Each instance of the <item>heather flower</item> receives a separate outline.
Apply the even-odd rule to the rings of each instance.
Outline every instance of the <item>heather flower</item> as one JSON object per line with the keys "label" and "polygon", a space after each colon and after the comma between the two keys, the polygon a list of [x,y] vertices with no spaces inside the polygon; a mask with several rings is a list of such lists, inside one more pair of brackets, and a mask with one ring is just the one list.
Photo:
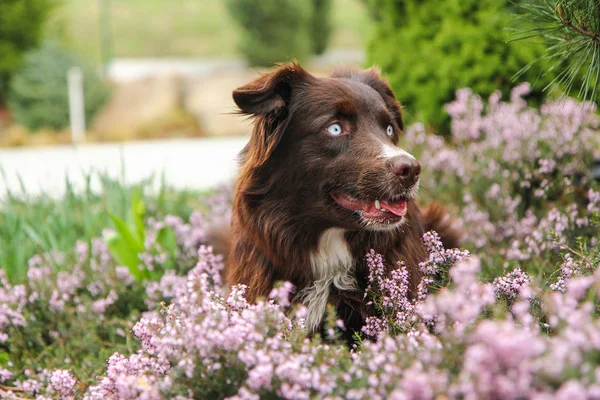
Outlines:
{"label": "heather flower", "polygon": [[129,270],[129,268],[122,266],[116,266],[115,271],[117,279],[121,281],[127,286],[131,285],[133,283],[134,279]]}
{"label": "heather flower", "polygon": [[596,277],[592,276],[581,276],[569,280],[566,284],[567,286],[566,292],[569,296],[571,298],[575,300],[580,300],[586,295],[587,291],[596,281]]}
{"label": "heather flower", "polygon": [[116,353],[107,360],[107,369],[106,376],[96,385],[89,388],[84,398],[88,400],[113,399],[140,399],[157,400],[162,399],[158,390],[154,385],[157,378],[152,374],[160,374],[166,372],[165,366],[158,361],[141,355],[133,355],[128,358]]}
{"label": "heather flower", "polygon": [[109,294],[106,298],[97,300],[92,303],[92,311],[97,314],[104,314],[109,306],[115,303],[115,302],[118,298],[118,296],[114,290],[111,290]]}
{"label": "heather flower", "polygon": [[375,338],[379,338],[382,335],[386,333],[388,328],[386,320],[383,320],[377,317],[371,316],[366,318],[365,324],[362,328],[362,332],[368,336]]}
{"label": "heather flower", "polygon": [[575,261],[570,253],[565,253],[563,257],[564,260],[559,269],[560,274],[556,282],[551,284],[550,287],[553,291],[565,292],[567,283],[573,276],[580,273],[582,269],[582,265]]}
{"label": "heather flower", "polygon": [[521,271],[521,269],[517,267],[511,272],[504,276],[496,278],[493,283],[496,296],[499,298],[504,296],[508,299],[516,299],[523,289],[529,286],[530,280],[529,276],[525,273]]}
{"label": "heather flower", "polygon": [[77,381],[68,370],[56,370],[51,373],[50,379],[50,386],[61,398],[66,399],[74,399],[75,395],[74,388],[77,382]]}
{"label": "heather flower", "polygon": [[13,373],[8,370],[4,368],[0,368],[0,383],[2,383],[6,382],[11,379],[14,375]]}
{"label": "heather flower", "polygon": [[29,260],[28,264],[29,266],[27,272],[28,279],[34,281],[41,281],[47,278],[51,275],[51,266],[47,264],[40,255],[36,255]]}
{"label": "heather flower", "polygon": [[238,310],[246,308],[249,306],[245,298],[245,293],[248,286],[241,284],[232,287],[229,295],[225,303],[231,308],[235,310]]}
{"label": "heather flower", "polygon": [[263,388],[270,389],[273,376],[273,365],[267,363],[265,364],[260,364],[255,367],[248,372],[248,377],[246,381],[247,386],[256,391],[257,391]]}
{"label": "heather flower", "polygon": [[587,206],[587,210],[590,212],[600,212],[600,192],[594,191],[593,189],[589,189],[588,194],[588,200],[589,202]]}
{"label": "heather flower", "polygon": [[553,172],[557,165],[556,161],[553,159],[549,158],[547,159],[543,159],[539,160],[540,167],[538,171],[542,174],[549,174]]}
{"label": "heather flower", "polygon": [[221,287],[222,283],[221,273],[224,268],[224,265],[222,261],[222,256],[214,255],[212,251],[212,247],[200,246],[198,253],[198,261],[194,270],[196,274],[206,273],[209,278],[215,287]]}
{"label": "heather flower", "polygon": [[268,297],[281,307],[287,307],[291,306],[290,296],[292,295],[295,290],[295,288],[293,284],[288,281],[284,282],[278,287],[273,288]]}
{"label": "heather flower", "polygon": [[40,393],[42,389],[42,384],[38,380],[32,379],[28,379],[24,381],[19,385],[22,390],[28,394],[33,396]]}
{"label": "heather flower", "polygon": [[438,234],[432,231],[424,234],[423,237],[423,242],[429,254],[429,260],[419,263],[418,267],[424,275],[434,276],[440,272],[448,269],[448,266],[453,264],[469,256],[470,255],[468,251],[462,251],[458,249],[445,249]]}
{"label": "heather flower", "polygon": [[536,337],[535,333],[525,330],[521,330],[509,321],[500,322],[484,321],[476,329],[470,340],[472,341],[465,353],[463,372],[472,382],[472,395],[483,398],[526,398],[532,385],[534,377],[534,359],[544,352],[545,346],[542,340]]}

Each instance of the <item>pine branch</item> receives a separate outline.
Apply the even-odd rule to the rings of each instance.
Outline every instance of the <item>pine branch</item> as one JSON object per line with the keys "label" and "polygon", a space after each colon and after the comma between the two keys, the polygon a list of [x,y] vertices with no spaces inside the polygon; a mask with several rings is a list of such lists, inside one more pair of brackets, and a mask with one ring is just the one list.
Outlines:
{"label": "pine branch", "polygon": [[564,13],[562,5],[559,4],[556,8],[556,13],[558,16],[561,23],[566,27],[576,32],[593,40],[597,46],[600,38],[599,34],[594,32],[590,32],[586,29],[588,29],[581,19],[581,13],[580,15],[579,24],[582,26],[580,27],[572,23],[572,20],[567,18]]}
{"label": "pine branch", "polygon": [[[565,94],[573,94],[574,88],[579,86],[578,96],[584,100],[597,101],[597,89],[600,82],[600,5],[597,0],[544,0],[541,4],[525,0],[521,0],[519,6],[524,12],[521,17],[534,24],[534,28],[520,31],[516,36],[515,40],[530,40],[534,38],[541,38],[546,44],[546,54],[535,62],[546,61],[551,65],[546,72],[554,75],[552,83],[545,88],[557,87]],[[532,65],[528,65],[521,71],[525,71]]]}

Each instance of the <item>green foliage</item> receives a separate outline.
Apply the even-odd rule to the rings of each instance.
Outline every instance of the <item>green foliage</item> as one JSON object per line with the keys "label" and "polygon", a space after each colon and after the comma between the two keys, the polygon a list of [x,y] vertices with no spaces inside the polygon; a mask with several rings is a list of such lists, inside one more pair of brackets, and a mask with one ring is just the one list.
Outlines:
{"label": "green foliage", "polygon": [[6,99],[10,80],[13,75],[21,65],[22,57],[25,52],[37,46],[41,38],[42,30],[45,22],[49,16],[54,4],[54,0],[1,0],[0,5],[0,102]]}
{"label": "green foliage", "polygon": [[41,48],[33,51],[25,56],[23,68],[15,75],[11,83],[8,103],[16,121],[26,126],[33,131],[42,128],[63,129],[69,124],[68,105],[67,74],[69,69],[74,66],[79,66],[83,69],[85,111],[86,121],[90,121],[107,99],[109,95],[109,89],[92,68],[82,63],[75,57],[64,50],[56,44],[48,43]]}
{"label": "green foliage", "polygon": [[323,54],[328,44],[333,28],[331,16],[332,0],[312,0],[313,5],[312,16],[310,22],[310,31],[312,42],[312,49],[314,53],[318,55]]}
{"label": "green foliage", "polygon": [[[543,48],[533,43],[507,42],[510,37],[507,33],[514,11],[506,0],[367,0],[369,8],[376,21],[376,30],[368,46],[368,65],[377,64],[388,77],[392,86],[403,105],[408,120],[417,119],[439,127],[447,128],[449,119],[442,106],[452,100],[456,89],[469,86],[476,93],[487,96],[499,88],[506,96],[514,84],[511,78],[527,64],[542,54]],[[542,76],[543,65],[536,65],[526,71],[521,78],[530,81],[534,87],[533,97],[541,97],[541,90],[550,80],[550,76]]]}
{"label": "green foliage", "polygon": [[312,2],[289,0],[227,0],[227,5],[232,16],[238,23],[243,31],[240,40],[240,51],[252,66],[271,66],[273,63],[287,61],[294,59],[301,61],[307,58],[311,52],[311,37],[309,31],[310,21],[312,14]]}
{"label": "green foliage", "polygon": [[[0,193],[0,268],[4,269],[11,282],[18,283],[25,281],[28,260],[36,254],[70,251],[78,240],[88,242],[93,238],[100,236],[103,230],[112,225],[111,215],[121,219],[127,218],[135,192],[143,194],[143,202],[149,206],[145,216],[156,218],[164,217],[168,213],[188,218],[196,204],[197,193],[188,191],[175,191],[163,185],[156,196],[149,195],[150,181],[145,181],[134,187],[126,186],[119,180],[114,180],[104,175],[91,174],[84,176],[85,184],[83,190],[77,192],[67,178],[66,183],[66,194],[57,200],[46,194],[40,196],[12,193]],[[100,181],[99,192],[92,190],[92,181]],[[170,238],[164,238],[165,248],[171,249]]]}
{"label": "green foliage", "polygon": [[552,82],[552,86],[558,86],[568,94],[586,100],[599,101],[597,90],[600,80],[600,4],[595,0],[545,0],[539,3],[523,2],[521,6],[525,11],[524,18],[534,23],[536,28],[521,31],[519,35],[521,39],[541,38],[546,43],[546,52],[533,62],[544,62],[551,66],[551,70],[556,70],[556,77]]}

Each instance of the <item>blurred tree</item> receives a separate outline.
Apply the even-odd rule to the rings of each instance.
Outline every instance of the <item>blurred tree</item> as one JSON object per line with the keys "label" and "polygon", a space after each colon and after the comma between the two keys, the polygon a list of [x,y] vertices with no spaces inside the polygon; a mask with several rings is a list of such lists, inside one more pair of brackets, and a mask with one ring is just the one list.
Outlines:
{"label": "blurred tree", "polygon": [[310,32],[313,44],[313,52],[318,55],[323,54],[328,44],[333,29],[331,16],[332,0],[312,0],[313,4]]}
{"label": "blurred tree", "polygon": [[560,87],[566,93],[576,95],[585,100],[591,100],[598,102],[600,96],[597,91],[600,81],[600,2],[596,0],[544,0],[540,2],[524,2],[520,5],[526,12],[523,16],[535,24],[533,29],[521,31],[519,35],[521,39],[542,38],[546,45],[546,50],[543,56],[531,63],[543,62],[550,65],[550,71],[556,71],[556,76],[551,85]]}
{"label": "blurred tree", "polygon": [[55,0],[0,0],[0,106],[6,99],[10,79],[21,65],[23,53],[37,46],[41,40],[42,28],[48,18],[52,9],[55,4]]}
{"label": "blurred tree", "polygon": [[84,97],[86,121],[90,121],[94,115],[107,100],[110,92],[108,87],[99,77],[93,68],[83,64],[57,44],[47,43],[39,49],[33,50],[25,55],[22,67],[14,76],[11,82],[8,98],[8,104],[15,120],[33,130],[42,128],[63,129],[69,124],[69,109],[67,83],[67,74],[70,67],[78,65],[82,68],[84,79]]}
{"label": "blurred tree", "polygon": [[[486,96],[499,89],[506,96],[514,85],[513,78],[523,67],[543,53],[543,46],[534,43],[514,42],[507,43],[508,37],[506,30],[513,18],[514,8],[508,0],[365,0],[375,20],[375,33],[368,46],[367,53],[369,66],[374,63],[382,68],[405,109],[408,119],[417,119],[445,130],[448,126],[449,118],[442,106],[454,98],[456,88],[471,87],[475,93]],[[537,65],[524,72],[522,78],[531,82],[534,87],[533,97],[542,97],[542,89],[551,77],[542,74],[543,66]]]}
{"label": "blurred tree", "polygon": [[256,66],[270,66],[276,62],[288,61],[294,58],[301,61],[308,57],[312,49],[311,36],[309,31],[310,21],[312,14],[312,1],[280,0],[227,0],[228,9],[235,20],[239,23],[242,31],[240,45],[240,50],[251,65]]}

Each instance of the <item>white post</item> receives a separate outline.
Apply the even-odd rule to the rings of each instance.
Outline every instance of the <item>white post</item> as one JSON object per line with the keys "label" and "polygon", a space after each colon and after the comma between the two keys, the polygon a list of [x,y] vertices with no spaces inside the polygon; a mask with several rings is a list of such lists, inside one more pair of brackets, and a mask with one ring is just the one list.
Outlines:
{"label": "white post", "polygon": [[71,135],[73,144],[81,143],[85,138],[85,117],[84,104],[83,81],[83,74],[81,68],[77,66],[69,68],[68,75],[69,109],[70,117]]}

